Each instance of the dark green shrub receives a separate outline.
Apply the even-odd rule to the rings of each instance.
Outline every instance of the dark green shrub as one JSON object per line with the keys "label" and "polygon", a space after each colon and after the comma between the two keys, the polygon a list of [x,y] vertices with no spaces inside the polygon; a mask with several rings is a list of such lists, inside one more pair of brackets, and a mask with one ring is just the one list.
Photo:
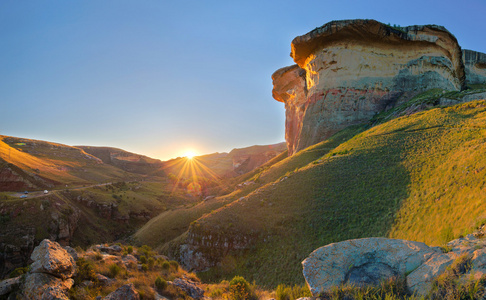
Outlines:
{"label": "dark green shrub", "polygon": [[230,282],[229,285],[229,295],[230,299],[235,300],[247,300],[255,298],[252,292],[250,285],[243,277],[239,276],[235,276]]}
{"label": "dark green shrub", "polygon": [[121,267],[118,265],[114,263],[109,266],[109,277],[114,278],[121,272]]}
{"label": "dark green shrub", "polygon": [[148,268],[147,264],[142,264],[142,266],[141,267],[144,272],[148,271],[149,268]]}
{"label": "dark green shrub", "polygon": [[128,246],[127,248],[127,252],[128,254],[132,254],[133,252],[133,247],[132,246]]}
{"label": "dark green shrub", "polygon": [[150,257],[147,262],[149,269],[153,269],[154,265],[155,265],[155,261],[154,258]]}
{"label": "dark green shrub", "polygon": [[159,276],[158,276],[155,281],[155,285],[158,290],[161,291],[165,290],[168,284],[167,281]]}
{"label": "dark green shrub", "polygon": [[142,264],[146,264],[147,263],[147,259],[146,256],[140,256],[140,261]]}
{"label": "dark green shrub", "polygon": [[93,264],[91,261],[89,261],[82,257],[80,257],[76,262],[77,267],[77,271],[76,275],[74,279],[76,285],[79,284],[84,281],[88,280],[97,283],[97,279]]}
{"label": "dark green shrub", "polygon": [[163,270],[169,270],[170,268],[170,263],[168,261],[164,261],[161,266]]}
{"label": "dark green shrub", "polygon": [[170,261],[169,262],[170,266],[171,266],[175,269],[177,270],[179,266],[178,262],[173,260],[172,260]]}

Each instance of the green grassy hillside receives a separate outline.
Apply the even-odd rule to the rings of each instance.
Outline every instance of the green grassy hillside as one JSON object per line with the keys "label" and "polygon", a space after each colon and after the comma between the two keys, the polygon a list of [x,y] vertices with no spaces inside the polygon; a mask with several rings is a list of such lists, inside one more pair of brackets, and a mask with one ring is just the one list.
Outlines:
{"label": "green grassy hillside", "polygon": [[[440,245],[449,240],[472,231],[486,219],[486,210],[481,205],[485,198],[486,181],[484,174],[486,170],[486,101],[474,101],[451,107],[438,108],[403,116],[366,130],[365,126],[346,129],[328,140],[280,161],[254,175],[255,184],[249,185],[247,192],[235,191],[237,200],[200,218],[192,224],[189,231],[194,238],[177,243],[191,242],[197,251],[209,257],[215,252],[224,253],[220,266],[200,275],[210,281],[230,277],[237,274],[266,285],[303,282],[300,263],[311,251],[326,244],[353,238],[383,236],[421,241],[433,245]],[[235,240],[250,239],[245,250],[221,251],[196,243],[199,238],[210,234]],[[172,248],[177,255],[176,243]]]}

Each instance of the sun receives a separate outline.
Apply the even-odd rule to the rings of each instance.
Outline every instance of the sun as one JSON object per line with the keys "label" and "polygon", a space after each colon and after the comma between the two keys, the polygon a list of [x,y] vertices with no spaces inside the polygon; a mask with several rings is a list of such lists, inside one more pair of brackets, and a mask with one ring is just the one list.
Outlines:
{"label": "sun", "polygon": [[193,151],[187,151],[184,153],[184,157],[188,158],[186,159],[192,159],[195,155],[196,157],[196,153]]}

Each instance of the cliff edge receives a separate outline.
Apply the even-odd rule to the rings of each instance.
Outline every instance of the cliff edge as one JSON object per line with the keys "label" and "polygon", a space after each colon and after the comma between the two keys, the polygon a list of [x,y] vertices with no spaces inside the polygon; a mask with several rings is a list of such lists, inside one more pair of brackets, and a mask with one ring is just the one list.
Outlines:
{"label": "cliff edge", "polygon": [[[455,37],[442,26],[432,25],[417,25],[405,27],[392,27],[374,20],[344,20],[330,22],[294,39],[291,45],[291,56],[297,64],[276,71],[272,76],[274,86],[273,97],[278,101],[285,103],[286,111],[286,140],[290,155],[298,151],[323,140],[345,127],[367,121],[377,113],[394,107],[409,100],[414,96],[429,89],[440,89],[448,91],[457,91],[466,88],[468,70],[476,75],[472,77],[474,83],[481,82],[484,78],[484,55],[473,51],[463,53]],[[468,62],[466,69],[464,61]]]}

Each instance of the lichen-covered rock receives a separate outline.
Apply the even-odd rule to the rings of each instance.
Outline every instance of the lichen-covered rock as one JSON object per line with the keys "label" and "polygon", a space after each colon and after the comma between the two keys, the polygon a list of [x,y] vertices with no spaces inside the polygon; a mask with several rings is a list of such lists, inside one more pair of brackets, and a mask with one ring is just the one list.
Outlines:
{"label": "lichen-covered rock", "polygon": [[345,20],[331,22],[293,40],[291,55],[298,66],[293,66],[282,69],[273,74],[274,87],[273,96],[286,105],[286,139],[290,154],[321,141],[347,126],[367,121],[376,113],[395,106],[408,100],[419,92],[435,88],[446,90],[460,90],[465,87],[465,72],[461,49],[455,37],[443,27],[434,25],[414,26],[395,28],[373,20]]}
{"label": "lichen-covered rock", "polygon": [[429,247],[425,244],[411,241],[382,238],[367,238],[345,241],[328,245],[320,248],[311,253],[307,259],[303,261],[305,279],[314,297],[324,294],[341,285],[350,284],[357,286],[378,285],[380,281],[396,277],[405,277],[408,290],[421,297],[425,297],[431,293],[435,280],[441,275],[447,272],[449,266],[453,264],[465,264],[461,272],[454,271],[457,280],[464,283],[472,280],[480,280],[486,276],[486,239],[478,238],[471,233],[465,237],[451,241],[447,244],[448,252],[444,253],[442,248],[436,247]]}
{"label": "lichen-covered rock", "polygon": [[129,283],[131,284],[126,284],[122,286],[113,292],[106,296],[103,300],[139,300],[140,298],[139,294],[135,289],[133,283]]}
{"label": "lichen-covered rock", "polygon": [[67,295],[67,291],[71,288],[74,283],[72,279],[63,280],[57,277],[52,276],[48,274],[42,273],[32,273],[27,275],[22,291],[22,299],[56,300],[60,300],[69,299]]}
{"label": "lichen-covered rock", "polygon": [[64,279],[69,278],[75,273],[75,262],[72,256],[56,242],[45,239],[36,247],[32,253],[31,258],[34,262],[31,266],[31,273],[45,273]]}
{"label": "lichen-covered rock", "polygon": [[303,271],[305,279],[313,296],[317,297],[332,290],[332,288],[345,284],[349,284],[361,286],[378,284],[383,280],[413,271],[438,252],[422,243],[410,241],[381,238],[363,238],[335,243],[319,248],[310,254],[303,262]]}

